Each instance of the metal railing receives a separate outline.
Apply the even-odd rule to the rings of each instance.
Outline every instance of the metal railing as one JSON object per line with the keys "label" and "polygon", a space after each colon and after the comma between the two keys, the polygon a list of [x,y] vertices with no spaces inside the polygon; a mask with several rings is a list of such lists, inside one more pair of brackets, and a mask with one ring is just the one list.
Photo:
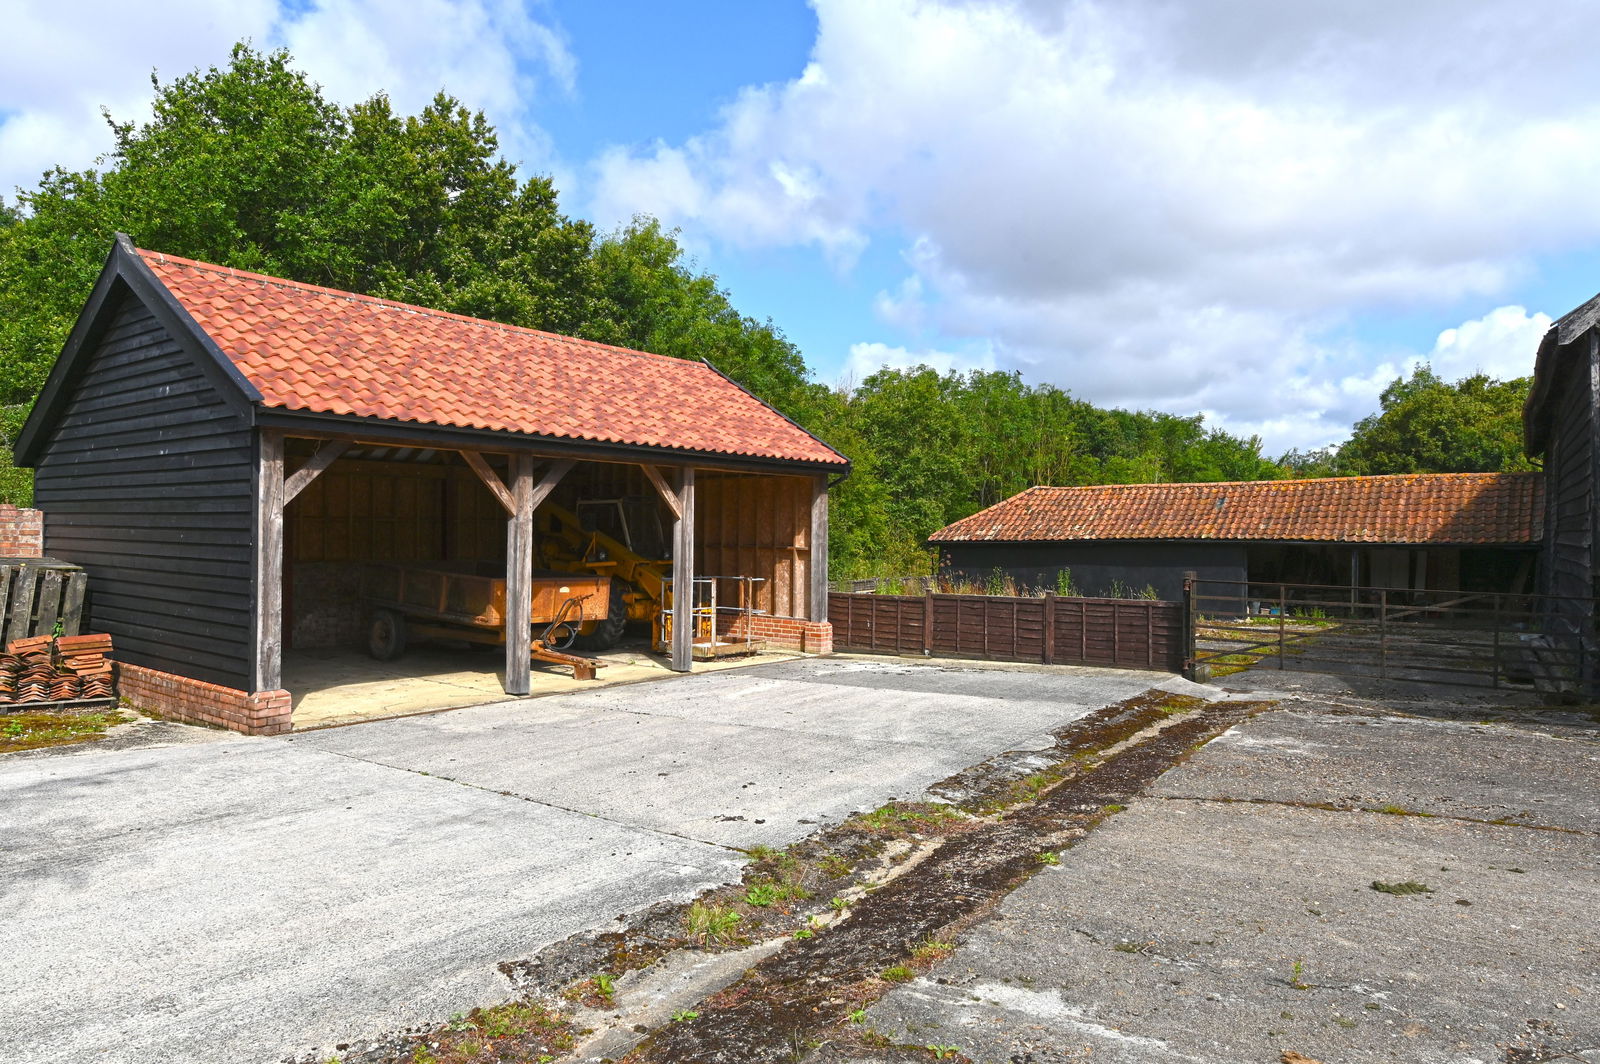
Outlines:
{"label": "metal railing", "polygon": [[1500,592],[1447,591],[1192,579],[1185,582],[1191,629],[1190,669],[1208,668],[1212,676],[1249,668],[1269,668],[1488,687],[1516,686],[1587,691],[1594,687],[1597,664],[1593,599]]}

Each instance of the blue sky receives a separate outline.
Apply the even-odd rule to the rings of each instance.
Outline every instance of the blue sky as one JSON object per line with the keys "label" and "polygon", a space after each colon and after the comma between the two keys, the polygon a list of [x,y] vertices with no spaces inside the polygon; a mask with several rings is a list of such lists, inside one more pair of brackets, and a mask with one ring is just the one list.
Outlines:
{"label": "blue sky", "polygon": [[1235,432],[1261,434],[1270,453],[1331,443],[1374,407],[1385,383],[1424,359],[1446,376],[1526,374],[1548,321],[1600,289],[1600,83],[1586,45],[1600,30],[1600,6],[1577,0],[1347,0],[1335,5],[1287,5],[1278,0],[762,0],[659,3],[564,0],[178,0],[140,9],[95,0],[83,5],[17,5],[0,46],[0,188],[31,184],[47,165],[87,166],[109,143],[97,109],[139,118],[153,67],[165,77],[223,61],[233,40],[288,47],[331,97],[347,104],[380,90],[413,111],[441,86],[489,115],[511,160],[556,179],[567,211],[609,228],[642,211],[676,227],[698,265],[718,275],[743,312],[774,320],[828,384],[859,379],[881,363],[1010,369],[1102,403],[1197,413]]}

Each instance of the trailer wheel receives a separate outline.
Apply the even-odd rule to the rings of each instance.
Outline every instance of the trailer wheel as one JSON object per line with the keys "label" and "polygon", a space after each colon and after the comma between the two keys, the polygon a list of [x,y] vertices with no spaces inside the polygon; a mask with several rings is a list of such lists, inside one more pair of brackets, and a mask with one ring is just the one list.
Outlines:
{"label": "trailer wheel", "polygon": [[403,655],[407,644],[406,618],[396,612],[388,609],[374,610],[369,623],[368,636],[368,651],[371,656],[380,661],[392,661]]}
{"label": "trailer wheel", "polygon": [[611,583],[607,615],[596,623],[591,632],[578,638],[576,646],[589,651],[605,651],[616,645],[622,639],[627,621],[627,607],[624,590],[616,580]]}

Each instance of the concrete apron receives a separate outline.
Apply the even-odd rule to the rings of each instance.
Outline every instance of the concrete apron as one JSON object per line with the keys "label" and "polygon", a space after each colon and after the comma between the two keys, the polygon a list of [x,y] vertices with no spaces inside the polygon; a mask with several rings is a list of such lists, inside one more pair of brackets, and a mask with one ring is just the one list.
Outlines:
{"label": "concrete apron", "polygon": [[[1250,720],[1214,741],[1018,890],[966,934],[952,957],[870,1008],[863,1025],[894,1044],[957,1047],[972,1060],[1153,1062],[1324,1061],[1345,1064],[1400,1060],[1434,1064],[1600,1059],[1600,968],[1594,914],[1600,907],[1600,726],[1582,714],[1412,706],[1429,717],[1396,717],[1378,705],[1340,707],[1307,700]],[[811,1058],[836,1064],[880,1058],[827,1047]],[[1405,884],[1427,889],[1398,894],[1373,888]]]}
{"label": "concrete apron", "polygon": [[745,860],[733,847],[788,844],[829,821],[903,797],[999,751],[1049,743],[1051,729],[1171,678],[1118,671],[997,669],[812,658],[639,686],[619,686],[269,739],[227,736],[210,743],[33,757],[17,754],[0,763],[0,807],[8,812],[0,879],[11,960],[0,1038],[14,1061],[271,1060],[425,1023],[511,996],[496,965],[662,900],[686,901],[707,887],[737,880]]}

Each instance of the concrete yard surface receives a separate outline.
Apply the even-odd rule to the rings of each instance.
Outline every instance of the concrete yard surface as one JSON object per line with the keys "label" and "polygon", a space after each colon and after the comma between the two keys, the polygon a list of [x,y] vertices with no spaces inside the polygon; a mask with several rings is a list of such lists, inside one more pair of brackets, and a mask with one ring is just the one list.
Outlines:
{"label": "concrete yard surface", "polygon": [[[965,935],[950,958],[871,1007],[865,1024],[897,1045],[958,1047],[969,1059],[990,1064],[1072,1062],[1277,1062],[1287,1052],[1330,1064],[1398,1061],[1440,1064],[1600,1061],[1600,726],[1586,713],[1413,705],[1427,715],[1399,715],[1381,704],[1303,698],[1257,716],[1208,744],[1016,891]],[[824,1047],[818,1061],[882,1059]]]}
{"label": "concrete yard surface", "polygon": [[925,665],[840,658],[802,660],[262,739],[211,735],[214,741],[0,758],[0,926],[5,927],[6,965],[0,1036],[7,1062],[271,1062],[316,1051],[323,1060],[341,1043],[426,1023],[512,996],[497,965],[664,899],[686,900],[708,886],[737,880],[745,860],[735,847],[787,844],[852,811],[919,794],[932,782],[1001,751],[1049,743],[1052,729],[1171,678],[1139,672]]}

